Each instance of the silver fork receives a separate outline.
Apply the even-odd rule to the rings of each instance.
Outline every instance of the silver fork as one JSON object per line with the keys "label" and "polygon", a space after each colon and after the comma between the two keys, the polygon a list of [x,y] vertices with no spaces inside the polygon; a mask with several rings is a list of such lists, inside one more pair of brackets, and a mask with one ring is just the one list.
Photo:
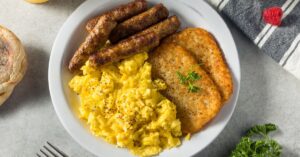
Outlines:
{"label": "silver fork", "polygon": [[[44,145],[42,149],[40,149],[40,152],[36,153],[36,156],[39,157],[70,157],[67,155],[62,151],[55,146],[51,144],[51,143],[47,141],[46,143],[49,145]],[[41,154],[43,155],[40,155]]]}

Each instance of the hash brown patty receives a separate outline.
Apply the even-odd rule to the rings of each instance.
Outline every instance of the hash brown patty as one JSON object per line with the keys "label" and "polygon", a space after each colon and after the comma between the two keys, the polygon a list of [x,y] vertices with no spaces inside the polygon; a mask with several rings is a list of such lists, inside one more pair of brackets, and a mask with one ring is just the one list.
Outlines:
{"label": "hash brown patty", "polygon": [[165,42],[171,42],[181,46],[193,54],[196,58],[198,62],[201,66],[210,76],[217,86],[221,93],[222,98],[224,102],[230,99],[233,91],[233,84],[231,74],[226,62],[218,45],[214,38],[210,33],[203,29],[199,28],[187,28],[182,31],[171,36],[166,39]]}
{"label": "hash brown patty", "polygon": [[[222,102],[220,94],[216,86],[211,79],[203,69],[198,65],[197,61],[192,54],[180,46],[176,45],[172,43],[162,43],[154,52],[150,53],[149,61],[152,65],[152,77],[164,80],[168,87],[165,91],[161,92],[176,105],[178,118],[181,120],[183,133],[194,133],[198,131],[202,128],[210,121],[215,117],[220,110]],[[198,92],[194,93],[189,92],[186,85],[181,84],[176,73],[179,71],[185,75],[191,70],[197,73],[202,77],[193,84],[201,88]]]}

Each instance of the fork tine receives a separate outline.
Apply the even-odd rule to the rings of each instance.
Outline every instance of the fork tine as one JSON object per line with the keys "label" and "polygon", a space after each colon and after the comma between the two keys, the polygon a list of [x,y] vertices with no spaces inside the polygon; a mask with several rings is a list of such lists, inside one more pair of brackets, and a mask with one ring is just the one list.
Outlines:
{"label": "fork tine", "polygon": [[47,151],[55,157],[59,157],[47,147],[45,146],[43,146]]}
{"label": "fork tine", "polygon": [[41,153],[45,155],[47,157],[51,157],[49,155],[45,153],[42,149],[40,149]]}
{"label": "fork tine", "polygon": [[42,157],[37,153],[36,153],[37,157]]}
{"label": "fork tine", "polygon": [[47,140],[47,144],[52,148],[58,153],[64,157],[68,157],[68,155],[67,155],[62,151],[60,150],[49,142]]}

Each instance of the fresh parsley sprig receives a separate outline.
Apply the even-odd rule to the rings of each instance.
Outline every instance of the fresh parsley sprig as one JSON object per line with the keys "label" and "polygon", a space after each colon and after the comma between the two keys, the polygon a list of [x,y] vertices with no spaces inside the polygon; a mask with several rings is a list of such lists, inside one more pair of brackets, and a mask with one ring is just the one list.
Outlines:
{"label": "fresh parsley sprig", "polygon": [[268,132],[271,132],[277,130],[277,129],[276,125],[269,123],[267,124],[261,125],[257,125],[253,127],[248,131],[246,136],[250,137],[257,134],[261,135],[265,137],[270,133]]}
{"label": "fresh parsley sprig", "polygon": [[186,84],[187,82],[187,77],[183,75],[183,74],[178,71],[176,73],[179,80],[181,84]]}
{"label": "fresh parsley sprig", "polygon": [[279,157],[281,153],[282,149],[282,148],[279,144],[279,143],[269,137],[268,134],[273,131],[277,130],[277,129],[276,125],[272,124],[265,124],[263,125],[257,125],[251,128],[247,133],[245,137],[243,137],[231,154],[230,157]]}
{"label": "fresh parsley sprig", "polygon": [[200,75],[197,75],[199,74],[194,71],[190,71],[187,76],[188,80],[195,81],[199,80],[201,78]]}
{"label": "fresh parsley sprig", "polygon": [[186,85],[188,87],[188,91],[194,93],[199,91],[200,89],[200,88],[194,85],[194,82],[202,78],[201,77],[198,73],[197,73],[194,71],[190,71],[186,76],[178,71],[176,73],[179,80],[181,84]]}
{"label": "fresh parsley sprig", "polygon": [[200,88],[190,83],[189,82],[188,87],[189,92],[193,92],[194,93],[199,91],[200,89]]}

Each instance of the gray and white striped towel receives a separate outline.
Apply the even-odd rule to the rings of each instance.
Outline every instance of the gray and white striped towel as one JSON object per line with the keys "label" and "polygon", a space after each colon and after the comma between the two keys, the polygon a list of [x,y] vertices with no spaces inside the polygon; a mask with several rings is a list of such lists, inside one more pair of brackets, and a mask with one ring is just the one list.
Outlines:
{"label": "gray and white striped towel", "polygon": [[[221,12],[228,16],[254,43],[277,62],[285,69],[300,79],[300,0],[207,0]],[[283,11],[282,22],[281,26],[273,26],[264,22],[262,18],[262,13],[265,8],[274,7],[281,7]]]}

